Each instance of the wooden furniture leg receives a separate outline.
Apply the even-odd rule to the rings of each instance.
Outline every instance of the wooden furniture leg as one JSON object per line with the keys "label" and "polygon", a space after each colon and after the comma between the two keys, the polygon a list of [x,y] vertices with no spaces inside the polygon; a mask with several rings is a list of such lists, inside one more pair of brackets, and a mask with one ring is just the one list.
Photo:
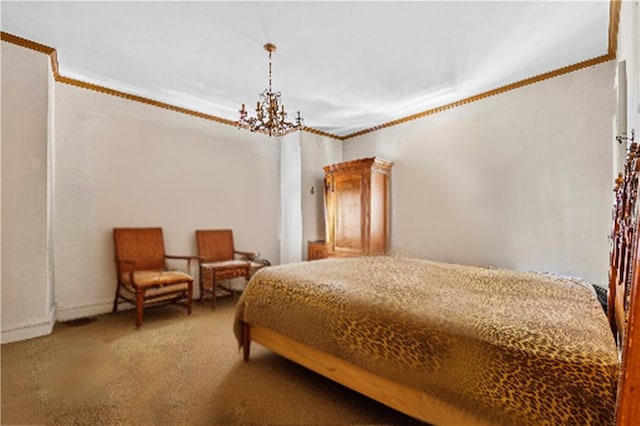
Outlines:
{"label": "wooden furniture leg", "polygon": [[249,324],[242,322],[242,340],[243,358],[245,362],[249,362],[250,351],[251,337],[250,328]]}
{"label": "wooden furniture leg", "polygon": [[204,287],[203,283],[204,283],[205,268],[200,268],[199,279],[199,287],[200,291],[199,296],[199,302],[201,302],[202,303],[204,295]]}
{"label": "wooden furniture leg", "polygon": [[192,311],[192,297],[193,283],[192,281],[188,283],[188,299],[187,297],[188,303],[187,309],[188,311],[188,315],[191,315]]}
{"label": "wooden furniture leg", "polygon": [[216,290],[217,282],[216,271],[215,268],[212,272],[212,310],[216,310]]}
{"label": "wooden furniture leg", "polygon": [[140,289],[139,288],[136,292],[136,326],[138,329],[141,325],[143,320],[143,314],[144,294],[144,290]]}
{"label": "wooden furniture leg", "polygon": [[114,299],[113,307],[112,312],[117,312],[118,308],[118,298],[120,287],[118,284],[116,287],[116,291]]}

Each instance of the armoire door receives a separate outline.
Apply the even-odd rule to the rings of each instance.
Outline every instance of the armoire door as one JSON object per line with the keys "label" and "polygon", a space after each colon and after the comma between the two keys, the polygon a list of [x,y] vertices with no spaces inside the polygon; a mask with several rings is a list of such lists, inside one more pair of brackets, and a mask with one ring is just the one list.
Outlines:
{"label": "armoire door", "polygon": [[365,239],[366,204],[363,198],[366,192],[365,184],[362,173],[354,172],[352,173],[336,173],[333,178],[334,223],[334,244],[333,251],[337,254],[362,254],[365,250]]}

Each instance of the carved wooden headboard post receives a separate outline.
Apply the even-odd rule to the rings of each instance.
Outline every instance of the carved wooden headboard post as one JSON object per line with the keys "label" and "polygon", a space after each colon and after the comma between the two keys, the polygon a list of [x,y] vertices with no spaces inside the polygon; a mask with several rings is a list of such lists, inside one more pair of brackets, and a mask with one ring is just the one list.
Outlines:
{"label": "carved wooden headboard post", "polygon": [[[617,426],[625,426],[640,425],[640,326],[639,322],[640,310],[640,298],[638,294],[640,287],[640,273],[634,273],[633,277],[628,310],[628,314],[622,354],[622,370],[618,387]],[[638,271],[640,267],[640,256],[636,255],[634,262],[634,270]]]}
{"label": "carved wooden headboard post", "polygon": [[625,165],[624,174],[616,179],[612,234],[611,239],[612,244],[609,281],[608,308],[608,316],[614,336],[620,348],[622,357],[622,368],[618,386],[618,399],[616,413],[616,425],[621,426],[640,425],[640,419],[640,301],[640,253],[638,239],[640,235],[638,215],[638,180],[640,169],[640,147],[635,143],[630,146]]}
{"label": "carved wooden headboard post", "polygon": [[[620,262],[622,249],[620,227],[622,208],[624,190],[623,189],[624,179],[621,172],[615,181],[614,191],[615,193],[615,199],[613,209],[613,221],[611,239],[611,250],[609,270],[608,303],[608,307],[613,307],[615,303],[615,297],[617,286],[620,281],[619,270],[618,266]],[[607,313],[609,322],[614,336],[617,335],[617,330],[615,313],[615,309],[610,308]]]}

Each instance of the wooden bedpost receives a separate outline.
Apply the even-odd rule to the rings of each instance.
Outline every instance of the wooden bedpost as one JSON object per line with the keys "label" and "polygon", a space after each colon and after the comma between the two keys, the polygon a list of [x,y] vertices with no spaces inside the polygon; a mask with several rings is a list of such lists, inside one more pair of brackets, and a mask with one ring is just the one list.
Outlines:
{"label": "wooden bedpost", "polygon": [[244,322],[241,323],[242,337],[242,342],[243,358],[245,362],[249,362],[251,340],[250,325]]}
{"label": "wooden bedpost", "polygon": [[613,219],[611,239],[611,248],[609,270],[609,278],[607,306],[611,307],[607,312],[610,325],[614,336],[618,335],[614,308],[617,286],[620,280],[618,268],[620,257],[620,253],[622,240],[621,239],[620,224],[622,220],[623,205],[622,194],[624,193],[623,188],[624,181],[623,174],[620,172],[615,181],[614,191],[615,195],[613,214]]}
{"label": "wooden bedpost", "polygon": [[[618,401],[616,417],[618,426],[631,426],[640,425],[640,326],[638,317],[640,316],[639,294],[640,288],[638,284],[640,280],[640,273],[634,274],[634,278],[632,284],[629,312],[624,339],[622,366],[622,373],[620,377],[620,382],[618,386]],[[637,268],[640,267],[640,260],[637,254],[633,267]]]}
{"label": "wooden bedpost", "polygon": [[616,412],[616,426],[629,426],[640,425],[640,297],[638,293],[640,289],[640,218],[637,213],[640,206],[638,200],[640,165],[640,146],[632,142],[626,160],[624,174],[616,179],[616,197],[614,207],[612,237],[612,246],[608,303],[608,314],[614,336],[620,348],[622,356],[621,374],[619,379]]}
{"label": "wooden bedpost", "polygon": [[630,289],[626,288],[624,302],[628,303],[626,321],[623,335],[619,336],[622,347],[622,367],[618,389],[618,400],[616,416],[616,426],[631,426],[640,425],[640,294],[640,252],[639,248],[640,226],[640,220],[636,219],[636,230],[633,243],[633,251],[634,255],[631,279],[626,282]]}

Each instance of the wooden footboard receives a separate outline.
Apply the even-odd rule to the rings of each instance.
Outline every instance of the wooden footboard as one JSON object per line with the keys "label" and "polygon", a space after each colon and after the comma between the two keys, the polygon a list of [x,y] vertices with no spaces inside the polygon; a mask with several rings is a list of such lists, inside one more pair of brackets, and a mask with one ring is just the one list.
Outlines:
{"label": "wooden footboard", "polygon": [[490,424],[436,399],[422,392],[374,374],[344,360],[300,343],[264,327],[252,326],[242,322],[243,354],[245,361],[249,360],[250,345],[252,341],[257,343],[290,360],[349,388],[410,416],[426,422],[441,425],[451,425],[486,426]]}

